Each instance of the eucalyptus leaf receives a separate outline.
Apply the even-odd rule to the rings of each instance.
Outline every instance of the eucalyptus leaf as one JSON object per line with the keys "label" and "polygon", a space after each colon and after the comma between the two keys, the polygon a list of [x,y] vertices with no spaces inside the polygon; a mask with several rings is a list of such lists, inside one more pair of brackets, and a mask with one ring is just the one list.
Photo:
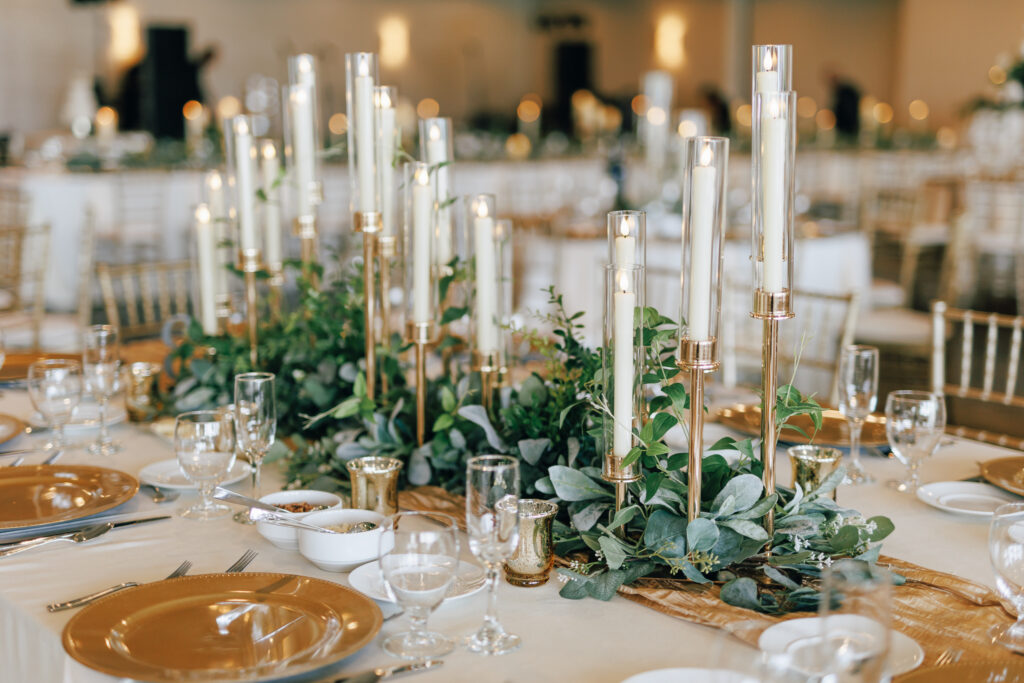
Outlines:
{"label": "eucalyptus leaf", "polygon": [[761,611],[761,605],[758,595],[756,582],[752,579],[747,577],[741,577],[732,580],[722,586],[720,593],[720,598],[728,604],[752,610]]}
{"label": "eucalyptus leaf", "polygon": [[614,494],[598,483],[578,470],[564,466],[554,465],[548,471],[552,484],[559,498],[568,501],[582,501],[603,498],[613,498]]}
{"label": "eucalyptus leaf", "polygon": [[687,547],[690,552],[706,552],[711,550],[717,541],[719,536],[719,529],[715,522],[710,519],[699,517],[688,523],[686,530]]}
{"label": "eucalyptus leaf", "polygon": [[627,552],[621,542],[607,535],[603,535],[599,540],[601,550],[610,569],[615,570],[619,569],[627,557]]}
{"label": "eucalyptus leaf", "polygon": [[743,511],[754,505],[761,496],[763,489],[763,484],[759,478],[750,474],[742,474],[731,479],[727,483],[717,495],[712,503],[711,510],[719,509],[726,499],[730,496],[735,497],[735,506],[738,511]]}
{"label": "eucalyptus leaf", "polygon": [[485,434],[488,444],[502,453],[507,452],[507,447],[494,428],[488,416],[485,408],[481,405],[473,405],[460,406],[457,414],[482,428]]}
{"label": "eucalyptus leaf", "polygon": [[769,541],[769,536],[766,530],[761,526],[749,520],[737,519],[719,520],[720,525],[731,529],[748,538],[759,541]]}
{"label": "eucalyptus leaf", "polygon": [[520,455],[525,461],[531,465],[537,465],[544,453],[551,444],[551,440],[547,438],[542,438],[538,439],[523,439],[517,443]]}
{"label": "eucalyptus leaf", "polygon": [[659,509],[652,513],[648,520],[643,539],[644,545],[649,551],[669,557],[686,557],[686,544],[687,522],[686,518],[663,509]]}
{"label": "eucalyptus leaf", "polygon": [[586,505],[576,510],[570,510],[570,516],[576,529],[581,532],[586,532],[593,528],[604,514],[612,507],[609,503],[601,502],[594,502]]}
{"label": "eucalyptus leaf", "polygon": [[567,465],[571,467],[575,463],[580,451],[580,440],[576,437],[570,437],[567,441]]}

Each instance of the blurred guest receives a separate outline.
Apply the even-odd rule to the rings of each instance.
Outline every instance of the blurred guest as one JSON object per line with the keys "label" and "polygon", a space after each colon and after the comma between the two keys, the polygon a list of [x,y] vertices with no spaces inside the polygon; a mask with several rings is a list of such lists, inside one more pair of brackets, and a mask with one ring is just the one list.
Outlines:
{"label": "blurred guest", "polygon": [[714,134],[728,137],[732,129],[732,122],[728,102],[718,87],[712,84],[703,84],[700,89],[704,107],[708,110]]}
{"label": "blurred guest", "polygon": [[207,99],[207,95],[203,85],[204,71],[210,67],[217,59],[218,54],[216,46],[210,46],[205,49],[195,58],[189,61],[188,67],[189,71],[189,77],[187,81],[186,101],[195,100],[205,104],[212,104]]}
{"label": "blurred guest", "polygon": [[854,138],[858,136],[860,127],[859,106],[861,95],[860,89],[852,82],[839,74],[835,68],[828,68],[825,72],[825,79],[831,90],[831,108],[835,116],[835,129],[838,135],[843,137]]}

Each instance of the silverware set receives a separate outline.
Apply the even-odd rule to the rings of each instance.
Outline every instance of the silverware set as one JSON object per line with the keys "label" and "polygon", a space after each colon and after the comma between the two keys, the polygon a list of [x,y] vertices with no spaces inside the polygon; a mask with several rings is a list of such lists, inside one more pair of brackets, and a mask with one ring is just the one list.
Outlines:
{"label": "silverware set", "polygon": [[[128,581],[121,583],[93,593],[66,601],[47,605],[47,610],[52,613],[73,609],[87,605],[97,600],[125,589],[142,585],[141,583]],[[258,555],[256,551],[249,549],[228,568],[224,573],[239,573],[244,571]],[[185,560],[175,570],[165,577],[165,580],[185,576],[192,567],[192,562]]]}

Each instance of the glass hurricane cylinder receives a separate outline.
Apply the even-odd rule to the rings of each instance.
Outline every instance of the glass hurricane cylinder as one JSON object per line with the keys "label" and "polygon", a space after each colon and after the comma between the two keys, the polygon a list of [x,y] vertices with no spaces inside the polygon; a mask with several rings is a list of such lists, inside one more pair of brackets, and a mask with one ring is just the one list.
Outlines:
{"label": "glass hurricane cylinder", "polygon": [[410,162],[403,165],[401,206],[402,252],[405,256],[403,276],[404,286],[404,312],[408,341],[417,341],[425,333],[428,339],[432,339],[432,331],[438,315],[438,291],[433,260],[434,197],[433,176],[429,171],[429,165],[424,162]]}
{"label": "glass hurricane cylinder", "polygon": [[[348,158],[351,189],[350,197],[351,209],[354,216],[379,211],[380,203],[377,176],[376,157],[378,129],[375,108],[375,87],[379,81],[377,54],[360,52],[346,54],[346,108],[348,120]],[[356,225],[357,230],[367,226]]]}
{"label": "glass hurricane cylinder", "polygon": [[233,189],[232,200],[238,228],[238,248],[243,253],[252,253],[260,248],[257,226],[257,161],[258,155],[256,141],[253,135],[251,117],[240,115],[230,119],[225,140],[228,186]]}
{"label": "glass hurricane cylinder", "polygon": [[514,222],[510,219],[500,219],[496,221],[494,235],[496,252],[497,274],[499,282],[499,308],[502,327],[506,330],[511,330],[513,323],[512,317],[515,309],[514,239]]}
{"label": "glass hurricane cylinder", "polygon": [[300,225],[312,222],[316,207],[322,200],[320,163],[317,151],[320,147],[318,111],[315,85],[308,83],[296,83],[282,88],[284,119],[285,161],[293,215]]}
{"label": "glass hurricane cylinder", "polygon": [[607,215],[608,263],[628,268],[634,265],[646,267],[646,212],[637,210],[610,211]]}
{"label": "glass hurricane cylinder", "polygon": [[[717,344],[721,314],[723,243],[729,140],[721,137],[698,136],[685,139],[682,205],[682,290],[680,314],[681,361],[689,361],[696,367],[713,368],[718,362]],[[682,346],[693,344],[704,351],[696,354],[684,354]]]}
{"label": "glass hurricane cylinder", "polygon": [[501,276],[498,246],[495,239],[496,223],[495,195],[482,194],[466,197],[466,228],[469,235],[471,271],[471,304],[470,308],[474,369],[489,369],[497,372],[504,366],[505,354],[505,335],[503,327],[502,292],[504,285]]}
{"label": "glass hurricane cylinder", "polygon": [[752,45],[752,102],[757,93],[766,92],[784,92],[792,90],[792,45],[782,44]]}
{"label": "glass hurricane cylinder", "polygon": [[453,206],[452,171],[451,165],[454,160],[452,126],[451,118],[434,117],[420,120],[419,126],[420,146],[420,158],[429,165],[434,178],[437,208],[435,261],[445,273],[450,273],[450,261],[460,253]]}
{"label": "glass hurricane cylinder", "polygon": [[395,164],[396,152],[400,147],[400,131],[396,119],[396,107],[398,99],[397,87],[389,86],[376,86],[374,101],[377,120],[378,135],[377,170],[380,199],[380,208],[382,216],[382,236],[387,237],[397,235],[398,230],[397,223],[398,207],[396,179],[400,168]]}
{"label": "glass hurricane cylinder", "polygon": [[602,354],[601,393],[603,405],[603,433],[605,454],[603,476],[608,481],[622,482],[635,480],[638,476],[636,464],[623,468],[622,461],[638,443],[635,433],[639,427],[641,410],[643,353],[641,312],[644,305],[644,268],[638,265],[624,266],[608,264],[605,273],[605,299]]}
{"label": "glass hurricane cylinder", "polygon": [[770,307],[755,301],[755,313],[760,313],[762,317],[788,317],[792,310],[790,295],[793,278],[793,221],[796,117],[796,92],[764,92],[755,94],[753,112],[753,199],[754,219],[752,235],[753,276],[758,298],[768,296],[771,300]]}

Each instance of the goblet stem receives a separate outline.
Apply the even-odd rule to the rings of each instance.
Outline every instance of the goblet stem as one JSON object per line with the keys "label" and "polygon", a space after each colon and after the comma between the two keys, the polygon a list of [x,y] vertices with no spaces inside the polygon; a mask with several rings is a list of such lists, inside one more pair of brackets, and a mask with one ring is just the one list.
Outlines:
{"label": "goblet stem", "polygon": [[860,446],[863,423],[857,419],[850,421],[850,445],[851,463],[853,467],[858,470],[863,469],[860,460]]}
{"label": "goblet stem", "polygon": [[251,449],[247,455],[249,461],[252,467],[252,473],[251,477],[252,485],[252,497],[258,499],[261,497],[261,467],[264,454],[261,450]]}
{"label": "goblet stem", "polygon": [[406,639],[409,645],[413,647],[420,646],[428,640],[428,633],[427,628],[429,611],[419,607],[409,608],[410,622],[410,629]]}
{"label": "goblet stem", "polygon": [[53,428],[55,435],[52,445],[53,451],[65,446],[64,424],[60,422],[53,424]]}
{"label": "goblet stem", "polygon": [[486,574],[488,585],[488,603],[487,610],[485,614],[485,622],[480,632],[487,634],[489,640],[502,633],[503,629],[498,621],[497,604],[497,591],[499,580],[499,571],[497,565],[492,565],[488,564]]}
{"label": "goblet stem", "polygon": [[109,441],[106,419],[106,409],[107,401],[105,397],[99,400],[99,415],[100,429],[97,444],[101,450]]}
{"label": "goblet stem", "polygon": [[203,480],[199,485],[200,501],[198,508],[205,511],[209,511],[214,505],[212,495],[216,483],[209,480]]}

